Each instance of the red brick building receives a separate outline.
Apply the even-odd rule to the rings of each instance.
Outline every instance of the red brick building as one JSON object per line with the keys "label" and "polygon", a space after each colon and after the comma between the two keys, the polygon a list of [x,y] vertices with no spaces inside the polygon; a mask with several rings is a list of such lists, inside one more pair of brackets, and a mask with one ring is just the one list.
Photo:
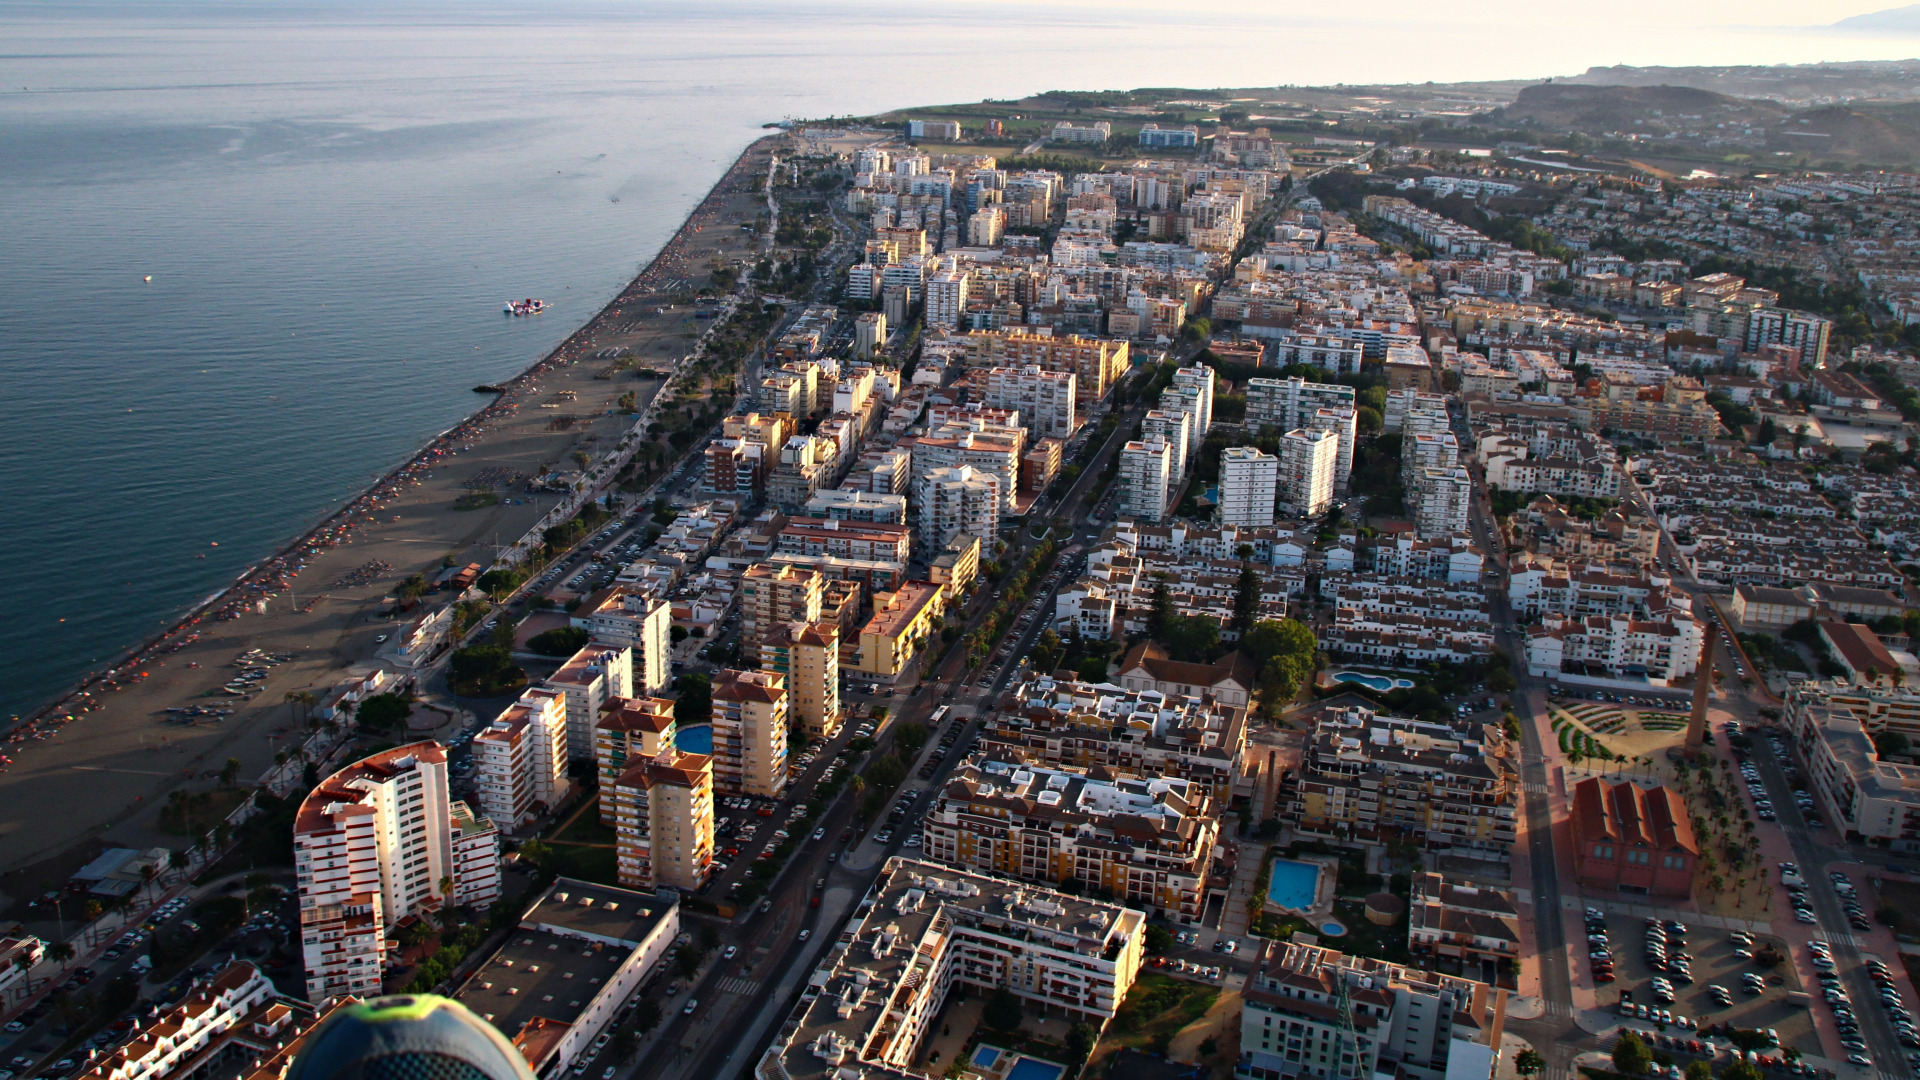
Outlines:
{"label": "red brick building", "polygon": [[1629,782],[1608,783],[1599,778],[1588,778],[1575,786],[1571,803],[1571,829],[1575,847],[1577,878],[1583,886],[1615,889],[1624,893],[1689,898],[1700,851],[1682,799],[1662,785],[1646,789]]}

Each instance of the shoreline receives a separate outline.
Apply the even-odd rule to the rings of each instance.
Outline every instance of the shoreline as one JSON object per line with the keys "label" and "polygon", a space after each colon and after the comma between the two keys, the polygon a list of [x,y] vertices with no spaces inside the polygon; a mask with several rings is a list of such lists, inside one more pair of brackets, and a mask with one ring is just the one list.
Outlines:
{"label": "shoreline", "polygon": [[684,218],[683,223],[627,284],[563,340],[512,378],[490,384],[502,388],[489,402],[433,437],[398,465],[384,473],[335,510],[262,559],[249,564],[232,582],[187,608],[161,630],[124,649],[105,668],[88,673],[54,699],[12,719],[0,733],[9,746],[29,740],[44,726],[63,727],[102,707],[96,696],[140,683],[148,673],[125,670],[196,642],[203,622],[239,619],[251,603],[279,595],[293,584],[312,554],[353,541],[353,534],[423,472],[468,446],[462,445],[482,434],[487,423],[519,411],[512,395],[560,363],[571,363],[584,355],[585,341],[637,293],[660,283],[656,279],[685,253],[690,238],[704,227],[705,219],[724,201],[729,183],[736,180],[763,144],[788,137],[784,132],[753,138]]}

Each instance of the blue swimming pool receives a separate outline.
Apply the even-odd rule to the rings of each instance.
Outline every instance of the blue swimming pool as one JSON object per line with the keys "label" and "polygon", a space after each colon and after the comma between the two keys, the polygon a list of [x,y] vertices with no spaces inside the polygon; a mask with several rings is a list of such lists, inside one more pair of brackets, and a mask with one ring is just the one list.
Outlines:
{"label": "blue swimming pool", "polygon": [[1269,901],[1279,907],[1303,911],[1312,907],[1317,893],[1317,885],[1321,869],[1317,864],[1277,858],[1272,865],[1268,889]]}
{"label": "blue swimming pool", "polygon": [[1386,691],[1402,688],[1412,688],[1415,684],[1410,680],[1389,678],[1348,671],[1333,672],[1330,677],[1333,682],[1348,682],[1366,686],[1377,691]]}
{"label": "blue swimming pool", "polygon": [[984,1070],[991,1070],[995,1065],[1003,1052],[1001,1048],[988,1045],[982,1045],[976,1048],[970,1063],[976,1068]]}
{"label": "blue swimming pool", "polygon": [[1065,1070],[1064,1066],[1032,1057],[1021,1056],[1007,1073],[1006,1080],[1059,1080]]}
{"label": "blue swimming pool", "polygon": [[708,755],[713,754],[713,731],[711,725],[698,725],[677,730],[675,738],[675,747],[685,753]]}

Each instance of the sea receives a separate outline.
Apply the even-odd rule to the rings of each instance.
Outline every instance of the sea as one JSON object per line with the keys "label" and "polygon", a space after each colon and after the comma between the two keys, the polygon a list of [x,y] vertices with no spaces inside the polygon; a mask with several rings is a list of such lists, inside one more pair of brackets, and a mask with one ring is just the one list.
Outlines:
{"label": "sea", "polygon": [[[740,150],[771,122],[1070,89],[1246,86],[1542,77],[1579,72],[1592,64],[1762,63],[1920,56],[1920,39],[1744,25],[1768,6],[1714,4],[1688,14],[1633,1],[1579,14],[1543,4],[1241,3],[766,2],[181,0],[0,1],[0,546],[13,560],[0,578],[0,719],[26,712],[105,664],[313,524],[480,403],[469,388],[526,368],[593,313],[653,255]],[[503,318],[504,299],[545,298],[538,318]],[[1804,22],[1810,5],[1796,4],[1769,17]]]}

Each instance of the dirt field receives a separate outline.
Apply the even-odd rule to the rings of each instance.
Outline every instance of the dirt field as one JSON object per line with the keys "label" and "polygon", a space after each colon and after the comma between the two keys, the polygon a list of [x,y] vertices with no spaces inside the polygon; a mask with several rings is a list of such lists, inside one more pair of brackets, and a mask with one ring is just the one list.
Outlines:
{"label": "dirt field", "polygon": [[[448,456],[410,477],[342,543],[311,553],[289,592],[279,591],[264,611],[228,621],[202,621],[197,641],[175,651],[149,654],[134,669],[147,675],[97,699],[103,707],[9,749],[16,762],[0,779],[0,891],[13,898],[59,880],[102,840],[133,846],[184,846],[183,839],[158,830],[157,809],[175,787],[205,788],[230,756],[242,760],[242,778],[256,776],[305,731],[284,699],[292,691],[324,694],[353,665],[373,658],[377,637],[398,627],[374,615],[381,598],[412,572],[434,572],[448,555],[459,563],[491,561],[496,547],[516,540],[558,497],[528,494],[507,479],[573,468],[573,454],[604,452],[632,420],[615,402],[630,391],[641,409],[661,382],[635,373],[671,367],[705,328],[687,303],[716,259],[734,263],[755,253],[756,234],[739,227],[759,220],[765,204],[750,180],[763,169],[774,140],[763,140],[748,150],[743,172],[696,210],[693,222],[625,294],[560,348],[541,375],[513,385],[500,410]],[[237,655],[254,647],[288,655],[248,705],[221,693]],[[231,705],[236,710],[222,722],[190,726],[166,720],[165,709],[197,703]],[[478,509],[455,509],[456,500],[490,481],[502,502]],[[595,355],[608,348],[629,348],[640,363],[611,373]]]}

